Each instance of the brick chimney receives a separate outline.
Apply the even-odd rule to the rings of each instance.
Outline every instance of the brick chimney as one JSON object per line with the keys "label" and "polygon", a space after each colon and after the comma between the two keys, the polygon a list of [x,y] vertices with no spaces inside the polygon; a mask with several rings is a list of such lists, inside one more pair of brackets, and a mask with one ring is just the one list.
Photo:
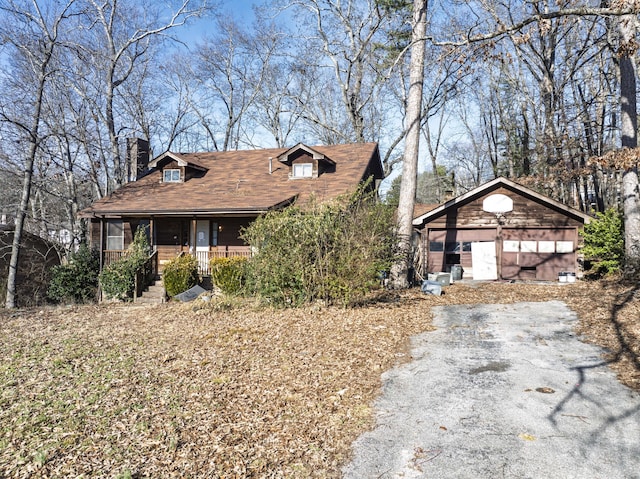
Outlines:
{"label": "brick chimney", "polygon": [[135,181],[141,178],[148,170],[148,165],[150,157],[149,142],[146,140],[138,138],[127,138],[127,163],[129,167],[128,172],[129,170],[128,181]]}

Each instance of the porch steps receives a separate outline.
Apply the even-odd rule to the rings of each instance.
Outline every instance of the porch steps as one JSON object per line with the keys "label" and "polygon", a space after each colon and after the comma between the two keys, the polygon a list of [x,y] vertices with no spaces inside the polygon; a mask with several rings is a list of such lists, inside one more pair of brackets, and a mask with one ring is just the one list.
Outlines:
{"label": "porch steps", "polygon": [[158,278],[142,293],[142,296],[137,298],[135,302],[145,304],[160,304],[166,302],[166,292],[163,284],[162,279]]}

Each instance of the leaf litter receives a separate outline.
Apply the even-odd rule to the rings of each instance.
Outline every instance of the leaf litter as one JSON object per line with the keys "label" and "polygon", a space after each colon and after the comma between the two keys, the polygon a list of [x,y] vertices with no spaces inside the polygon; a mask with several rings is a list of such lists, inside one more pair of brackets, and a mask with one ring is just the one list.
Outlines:
{"label": "leaf litter", "polygon": [[109,477],[339,478],[342,465],[349,459],[352,441],[373,425],[372,405],[381,388],[381,373],[409,358],[409,337],[431,329],[431,307],[438,305],[563,300],[580,318],[576,331],[582,339],[605,347],[610,364],[624,384],[640,390],[640,310],[636,286],[613,281],[568,284],[503,283],[457,284],[446,287],[444,296],[427,296],[416,290],[380,293],[371,302],[349,309],[316,306],[282,310],[215,303],[167,304],[155,307],[113,304],[0,311],[0,478]]}

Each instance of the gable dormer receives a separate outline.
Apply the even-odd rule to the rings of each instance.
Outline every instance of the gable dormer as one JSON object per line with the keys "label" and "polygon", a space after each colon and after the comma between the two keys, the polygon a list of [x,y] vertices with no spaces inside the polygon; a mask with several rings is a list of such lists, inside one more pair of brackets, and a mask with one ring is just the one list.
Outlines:
{"label": "gable dormer", "polygon": [[277,157],[277,160],[289,167],[289,179],[309,179],[316,178],[325,173],[335,171],[335,162],[322,153],[301,143],[300,143]]}
{"label": "gable dormer", "polygon": [[191,159],[187,159],[178,153],[166,152],[161,155],[149,163],[149,168],[157,169],[161,171],[160,183],[182,183],[196,176],[202,176],[208,169]]}

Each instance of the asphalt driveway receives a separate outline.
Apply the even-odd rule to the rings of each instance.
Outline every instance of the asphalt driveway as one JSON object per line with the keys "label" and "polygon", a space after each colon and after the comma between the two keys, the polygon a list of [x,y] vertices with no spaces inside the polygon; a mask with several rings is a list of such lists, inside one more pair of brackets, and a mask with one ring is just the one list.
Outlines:
{"label": "asphalt driveway", "polygon": [[522,303],[503,305],[460,305],[434,308],[434,325],[439,329],[412,338],[412,361],[383,374],[383,393],[375,404],[377,421],[375,429],[361,436],[355,443],[353,461],[343,470],[345,479],[394,478],[520,478],[607,478],[640,478],[640,394],[620,384],[601,359],[602,349],[579,341],[571,329],[578,318],[561,301]]}

